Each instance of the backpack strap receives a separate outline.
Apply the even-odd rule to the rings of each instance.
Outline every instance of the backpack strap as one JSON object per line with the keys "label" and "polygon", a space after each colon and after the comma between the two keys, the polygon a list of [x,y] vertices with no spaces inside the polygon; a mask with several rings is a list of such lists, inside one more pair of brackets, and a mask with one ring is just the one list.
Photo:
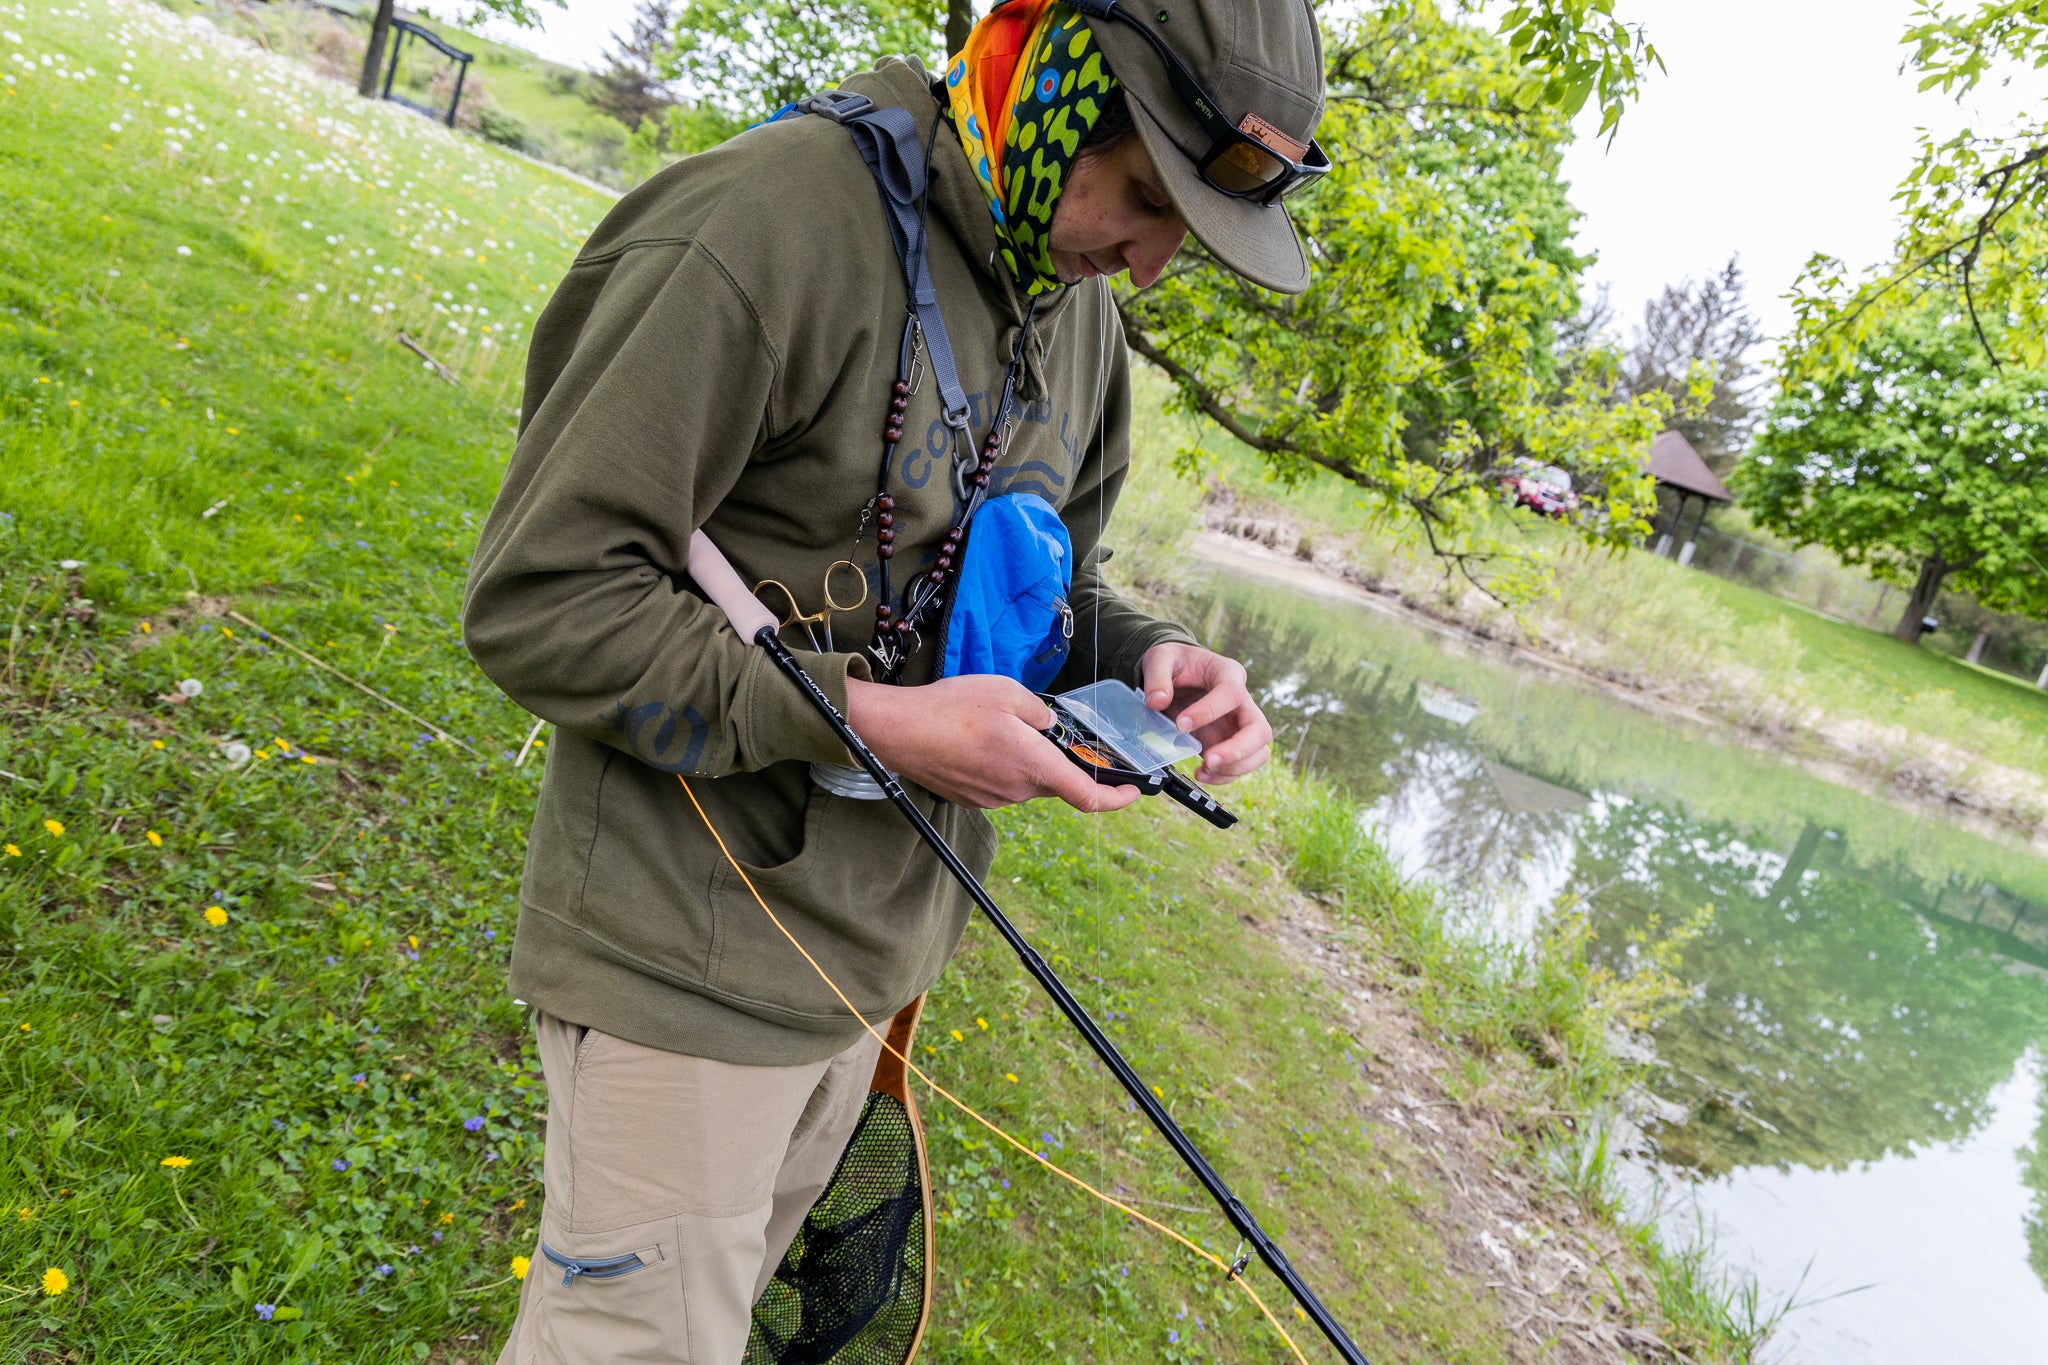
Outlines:
{"label": "backpack strap", "polygon": [[913,317],[936,382],[946,425],[966,434],[970,407],[959,380],[954,354],[939,306],[927,259],[928,232],[920,206],[928,187],[927,160],[914,117],[901,107],[879,107],[863,94],[836,89],[815,93],[777,112],[773,120],[804,114],[817,114],[845,127],[875,179],[889,225],[891,240],[902,269]]}

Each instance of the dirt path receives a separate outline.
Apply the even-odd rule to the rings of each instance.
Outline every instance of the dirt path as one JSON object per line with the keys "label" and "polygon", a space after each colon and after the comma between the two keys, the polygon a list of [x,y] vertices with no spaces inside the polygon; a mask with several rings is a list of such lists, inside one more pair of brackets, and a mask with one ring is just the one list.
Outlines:
{"label": "dirt path", "polygon": [[[1505,1108],[1452,1098],[1438,1078],[1455,1073],[1462,1055],[1427,1032],[1405,997],[1398,972],[1358,952],[1354,936],[1339,928],[1320,904],[1291,891],[1270,903],[1270,916],[1256,926],[1341,1002],[1340,1026],[1371,1061],[1370,1080],[1375,1088],[1362,1117],[1383,1130],[1382,1151],[1404,1165],[1407,1179],[1440,1191],[1443,1205],[1432,1219],[1450,1261],[1464,1277],[1491,1290],[1516,1365],[1628,1365],[1679,1358],[1654,1329],[1619,1303],[1609,1276],[1620,1282],[1634,1304],[1655,1304],[1656,1295],[1616,1231],[1522,1169],[1503,1126],[1512,1119]],[[1496,1057],[1488,1066],[1516,1065]]]}

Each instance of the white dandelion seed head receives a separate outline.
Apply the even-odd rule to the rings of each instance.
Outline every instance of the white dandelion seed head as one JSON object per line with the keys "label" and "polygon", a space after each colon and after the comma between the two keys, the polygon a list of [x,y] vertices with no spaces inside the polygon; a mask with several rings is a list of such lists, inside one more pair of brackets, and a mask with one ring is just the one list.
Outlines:
{"label": "white dandelion seed head", "polygon": [[223,745],[223,755],[231,765],[240,765],[249,761],[253,752],[248,744],[237,741]]}
{"label": "white dandelion seed head", "polygon": [[73,559],[64,559],[59,562],[59,567],[64,570],[74,570],[83,567],[84,561]]}
{"label": "white dandelion seed head", "polygon": [[191,248],[186,245],[179,245],[176,249],[176,254],[189,257],[192,253]]}
{"label": "white dandelion seed head", "polygon": [[188,698],[197,698],[204,690],[204,684],[196,678],[187,678],[177,683],[176,688],[177,692]]}

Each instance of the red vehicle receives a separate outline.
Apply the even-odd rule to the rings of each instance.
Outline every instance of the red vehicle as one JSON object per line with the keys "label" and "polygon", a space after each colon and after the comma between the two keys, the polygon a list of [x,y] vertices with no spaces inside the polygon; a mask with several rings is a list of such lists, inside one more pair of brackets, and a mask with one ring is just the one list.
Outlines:
{"label": "red vehicle", "polygon": [[1537,464],[1530,461],[1518,461],[1501,479],[1502,492],[1512,504],[1528,508],[1543,516],[1567,518],[1578,512],[1579,500],[1572,488],[1569,473],[1555,466]]}

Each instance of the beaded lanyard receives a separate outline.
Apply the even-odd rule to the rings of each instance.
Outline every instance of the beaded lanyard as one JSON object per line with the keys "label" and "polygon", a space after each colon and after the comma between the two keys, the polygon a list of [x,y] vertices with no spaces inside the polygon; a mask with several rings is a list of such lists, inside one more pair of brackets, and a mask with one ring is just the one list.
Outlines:
{"label": "beaded lanyard", "polygon": [[877,492],[863,510],[855,538],[856,548],[872,520],[875,531],[879,591],[873,642],[867,650],[880,669],[879,681],[897,683],[909,658],[922,645],[924,629],[945,609],[948,584],[960,559],[969,521],[986,497],[992,474],[1014,425],[1015,387],[1030,340],[1037,299],[1031,300],[1003,378],[999,401],[977,455],[966,416],[947,423],[954,439],[953,489],[961,508],[941,544],[932,567],[907,582],[900,610],[891,586],[890,566],[894,553],[894,498],[888,491],[890,470],[903,433],[909,402],[922,382],[926,346],[923,328],[914,303],[906,327],[883,436],[883,454]]}
{"label": "beaded lanyard", "polygon": [[[969,418],[971,407],[963,391],[927,261],[925,220],[931,156],[938,140],[937,126],[927,144],[907,109],[879,106],[857,92],[840,89],[816,93],[778,111],[770,123],[792,115],[816,114],[844,127],[873,175],[906,284],[907,317],[883,435],[883,456],[877,494],[864,506],[855,533],[855,549],[871,523],[875,528],[879,591],[873,643],[868,648],[883,682],[897,683],[910,656],[923,646],[924,631],[944,609],[947,587],[963,551],[968,523],[983,500],[1013,421],[1016,381],[1026,356],[1038,299],[1029,302],[1004,377],[989,432],[977,455]],[[910,401],[928,367],[938,391],[943,420],[954,441],[953,490],[961,506],[930,568],[909,580],[899,608],[888,571],[895,552],[894,497],[888,492],[889,471],[902,436]]]}

